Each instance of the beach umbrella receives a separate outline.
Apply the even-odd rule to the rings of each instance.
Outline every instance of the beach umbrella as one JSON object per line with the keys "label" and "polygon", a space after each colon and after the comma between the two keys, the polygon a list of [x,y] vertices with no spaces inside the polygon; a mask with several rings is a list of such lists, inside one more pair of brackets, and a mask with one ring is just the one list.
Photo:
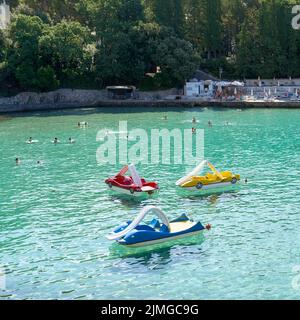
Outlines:
{"label": "beach umbrella", "polygon": [[225,87],[229,86],[231,84],[229,82],[221,81],[219,82],[218,83],[217,81],[216,86]]}
{"label": "beach umbrella", "polygon": [[261,78],[259,75],[258,79],[259,87],[263,86],[262,85]]}
{"label": "beach umbrella", "polygon": [[230,84],[233,86],[241,87],[245,85],[244,84],[243,82],[235,81]]}

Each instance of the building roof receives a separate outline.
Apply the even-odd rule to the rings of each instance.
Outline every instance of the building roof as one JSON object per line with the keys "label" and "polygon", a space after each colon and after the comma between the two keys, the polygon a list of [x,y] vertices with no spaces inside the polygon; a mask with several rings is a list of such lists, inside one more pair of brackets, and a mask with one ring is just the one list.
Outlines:
{"label": "building roof", "polygon": [[109,86],[105,88],[108,90],[134,90],[137,88],[133,86]]}
{"label": "building roof", "polygon": [[201,70],[197,70],[193,77],[191,78],[194,78],[198,80],[199,81],[203,81],[207,80],[218,81],[219,79],[213,76],[212,75]]}

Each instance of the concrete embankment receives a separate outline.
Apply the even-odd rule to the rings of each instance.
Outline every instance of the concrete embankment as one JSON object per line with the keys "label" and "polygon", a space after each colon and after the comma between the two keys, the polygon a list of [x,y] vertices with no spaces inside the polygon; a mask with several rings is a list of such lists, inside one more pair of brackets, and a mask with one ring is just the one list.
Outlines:
{"label": "concrete embankment", "polygon": [[169,100],[165,98],[176,93],[174,90],[170,90],[157,92],[139,92],[139,99],[131,100],[111,100],[107,99],[107,95],[105,90],[83,90],[61,89],[53,92],[43,93],[37,93],[27,92],[21,93],[13,97],[4,98],[0,98],[0,113],[22,112],[33,111],[42,111],[67,109],[87,107],[99,108],[108,107],[179,107],[183,108],[200,107],[212,107],[235,108],[300,108],[300,101],[286,101],[282,102],[264,101],[212,101],[186,100],[182,99],[178,100]]}

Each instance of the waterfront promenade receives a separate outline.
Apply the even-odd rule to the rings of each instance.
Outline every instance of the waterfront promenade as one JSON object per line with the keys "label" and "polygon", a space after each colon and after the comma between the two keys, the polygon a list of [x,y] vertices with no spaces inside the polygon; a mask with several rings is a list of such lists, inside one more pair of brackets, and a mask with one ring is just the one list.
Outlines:
{"label": "waterfront promenade", "polygon": [[249,100],[239,100],[231,101],[200,98],[191,98],[187,99],[182,96],[173,97],[167,94],[173,94],[172,90],[151,93],[141,92],[139,99],[119,100],[108,99],[105,90],[83,90],[61,89],[56,91],[45,93],[21,93],[13,97],[0,98],[0,113],[20,112],[49,110],[72,109],[86,107],[96,108],[113,107],[178,107],[186,108],[197,107],[210,107],[233,108],[300,108],[300,100],[262,100],[255,99]]}

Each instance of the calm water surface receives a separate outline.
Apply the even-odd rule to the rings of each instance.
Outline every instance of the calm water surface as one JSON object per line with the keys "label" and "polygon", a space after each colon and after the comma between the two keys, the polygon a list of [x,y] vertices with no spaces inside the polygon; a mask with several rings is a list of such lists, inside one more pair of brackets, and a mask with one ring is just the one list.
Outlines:
{"label": "calm water surface", "polygon": [[[300,299],[300,291],[293,289],[292,282],[298,274],[292,271],[295,266],[300,265],[300,194],[299,190],[300,168],[300,112],[296,110],[248,110],[241,112],[237,110],[194,109],[182,111],[163,109],[148,110],[106,109],[103,113],[92,110],[68,111],[61,113],[36,113],[0,118],[0,268],[6,273],[6,290],[0,290],[0,299],[279,299]],[[189,169],[185,166],[150,165],[138,167],[145,177],[159,182],[161,189],[159,197],[139,203],[117,198],[109,194],[103,180],[117,172],[119,168],[112,165],[98,166],[96,159],[96,151],[100,144],[96,140],[97,131],[106,127],[118,132],[118,120],[128,120],[128,128],[191,128],[193,116],[199,120],[198,128],[205,129],[205,156],[219,168],[234,171],[249,179],[248,185],[244,185],[238,191],[201,197],[182,197],[176,193],[173,183]],[[120,255],[104,237],[112,228],[127,220],[133,219],[140,209],[147,204],[159,205],[172,219],[183,213],[188,213],[194,218],[213,225],[211,232],[205,234],[205,239],[194,244],[181,244],[148,252],[141,252],[131,255]],[[89,129],[81,130],[77,128],[78,121],[89,121]],[[24,142],[30,136],[40,141],[35,145],[28,145]],[[63,143],[59,145],[52,145],[51,140],[57,136]],[[76,144],[70,145],[65,142],[70,137],[76,139]],[[23,160],[20,166],[16,166],[14,160],[17,156]],[[207,126],[209,119],[214,123],[213,129]],[[162,121],[163,115],[168,115],[168,121]],[[36,165],[37,160],[42,161],[42,165]]]}

